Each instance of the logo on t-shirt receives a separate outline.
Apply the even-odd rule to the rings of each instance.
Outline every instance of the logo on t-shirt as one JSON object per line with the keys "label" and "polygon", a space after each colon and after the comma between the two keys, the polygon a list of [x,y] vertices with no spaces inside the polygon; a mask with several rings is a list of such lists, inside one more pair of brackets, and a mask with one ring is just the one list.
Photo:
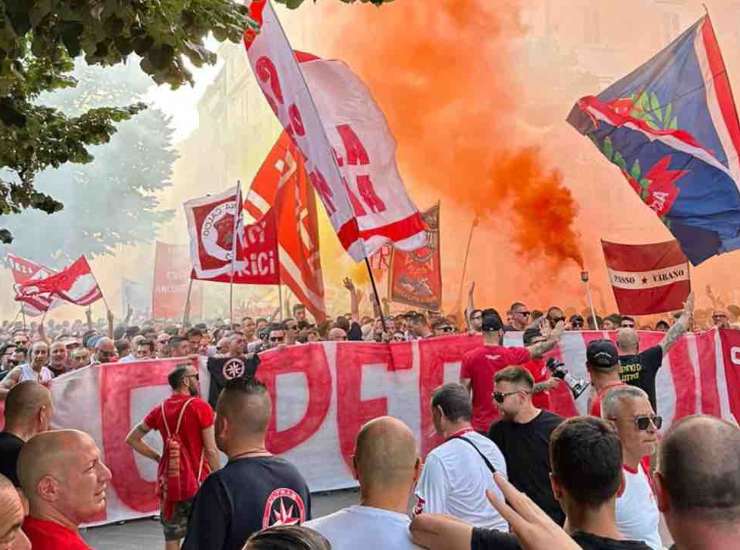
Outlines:
{"label": "logo on t-shirt", "polygon": [[237,358],[233,358],[224,363],[222,370],[222,375],[226,380],[230,380],[244,376],[245,370],[245,364],[241,359]]}
{"label": "logo on t-shirt", "polygon": [[295,525],[303,523],[306,519],[305,514],[305,505],[300,495],[294,491],[288,488],[280,488],[273,491],[269,496],[266,502],[263,517],[262,528],[283,525]]}
{"label": "logo on t-shirt", "polygon": [[498,361],[500,358],[501,360],[501,355],[499,354],[494,355],[486,354],[485,356],[488,360],[493,361]]}
{"label": "logo on t-shirt", "polygon": [[424,511],[425,499],[422,497],[417,495],[417,502],[413,510],[413,514],[414,516],[422,514]]}

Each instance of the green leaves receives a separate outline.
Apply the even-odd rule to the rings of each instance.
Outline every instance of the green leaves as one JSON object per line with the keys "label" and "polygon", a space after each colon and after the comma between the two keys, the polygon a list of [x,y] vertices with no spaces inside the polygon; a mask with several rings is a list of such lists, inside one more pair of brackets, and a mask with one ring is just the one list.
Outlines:
{"label": "green leaves", "polygon": [[642,120],[654,128],[660,130],[665,129],[678,130],[678,124],[677,117],[673,116],[672,102],[662,106],[658,95],[654,92],[644,91],[630,96],[634,103],[634,107],[630,113],[631,116]]}

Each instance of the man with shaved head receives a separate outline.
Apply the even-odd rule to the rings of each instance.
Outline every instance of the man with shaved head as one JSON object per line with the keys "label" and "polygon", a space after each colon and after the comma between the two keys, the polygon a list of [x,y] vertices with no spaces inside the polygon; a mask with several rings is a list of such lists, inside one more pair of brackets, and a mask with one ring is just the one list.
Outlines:
{"label": "man with shaved head", "polygon": [[31,550],[31,543],[21,529],[25,514],[24,506],[18,492],[9,479],[0,474],[0,550]]}
{"label": "man with shaved head", "polygon": [[79,525],[102,518],[106,505],[106,490],[112,474],[102,460],[100,451],[91,437],[83,432],[75,430],[59,430],[41,433],[30,439],[24,446],[19,457],[18,472],[22,488],[29,501],[29,515],[24,522],[23,529],[30,540],[34,550],[89,550],[88,546],[79,534]]}
{"label": "man with shaved head", "polygon": [[53,414],[52,398],[48,389],[39,383],[31,381],[24,381],[14,386],[10,391],[6,399],[4,415],[5,421],[4,431],[0,433],[0,473],[10,479],[18,487],[19,482],[16,470],[19,453],[25,442],[38,433],[48,430],[50,420]]}
{"label": "man with shaved head", "polygon": [[677,550],[721,550],[740,547],[740,429],[735,425],[720,419],[708,416],[692,416],[683,419],[674,425],[660,444],[658,469],[655,473],[655,483],[659,510],[663,513]]}
{"label": "man with shaved head", "polygon": [[117,353],[114,341],[108,337],[100,337],[95,344],[95,350],[94,359],[92,362],[93,365],[109,363],[117,361]]}
{"label": "man with shaved head", "polygon": [[658,370],[661,366],[663,358],[677,341],[688,329],[694,307],[694,297],[692,292],[688,297],[682,313],[676,322],[666,333],[658,345],[640,351],[638,335],[634,328],[627,327],[619,329],[616,342],[619,354],[619,375],[622,382],[642,389],[647,393],[651,406],[657,412],[656,391],[656,379]]}
{"label": "man with shaved head", "polygon": [[420,548],[412,542],[409,530],[410,520],[407,512],[409,497],[420,474],[421,463],[412,431],[400,420],[388,416],[376,418],[365,424],[357,435],[353,464],[354,474],[360,485],[360,505],[353,506],[305,524],[323,535],[331,542],[333,548],[361,548],[402,550]]}
{"label": "man with shaved head", "polygon": [[44,341],[37,341],[32,345],[30,355],[30,363],[25,363],[14,367],[0,383],[0,400],[5,399],[9,391],[17,384],[24,381],[29,380],[45,384],[51,381],[54,375],[50,369],[46,366],[49,355],[49,347]]}
{"label": "man with shaved head", "polygon": [[196,495],[183,549],[206,549],[241,550],[251,534],[274,525],[296,525],[310,518],[311,503],[309,488],[298,470],[286,460],[272,455],[266,448],[265,437],[271,414],[271,400],[265,385],[251,377],[233,379],[227,382],[218,399],[215,431],[217,447],[230,458],[225,467],[211,474],[203,484]]}

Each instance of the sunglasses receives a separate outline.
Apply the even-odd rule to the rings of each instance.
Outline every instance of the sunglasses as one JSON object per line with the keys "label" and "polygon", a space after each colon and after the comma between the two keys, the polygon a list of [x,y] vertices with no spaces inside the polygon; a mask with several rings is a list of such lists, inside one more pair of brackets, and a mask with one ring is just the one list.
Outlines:
{"label": "sunglasses", "polygon": [[270,337],[269,340],[271,342],[282,342],[284,339],[284,337]]}
{"label": "sunglasses", "polygon": [[519,311],[513,313],[518,314],[526,317],[531,315],[531,312],[529,311]]}
{"label": "sunglasses", "polygon": [[565,319],[564,317],[554,317],[550,319],[551,322],[556,323],[563,321],[564,323]]}
{"label": "sunglasses", "polygon": [[628,323],[622,323],[621,326],[623,328],[634,328],[636,324],[627,322]]}
{"label": "sunglasses", "polygon": [[573,321],[572,324],[573,327],[583,327],[584,323],[581,321]]}
{"label": "sunglasses", "polygon": [[494,400],[498,403],[503,403],[506,397],[522,392],[524,390],[516,390],[518,391],[506,392],[496,392],[498,391],[493,392],[492,396]]}
{"label": "sunglasses", "polygon": [[639,431],[644,431],[648,429],[651,423],[654,425],[656,429],[660,429],[662,425],[662,416],[652,415],[650,416],[638,416],[634,418],[634,423]]}
{"label": "sunglasses", "polygon": [[440,329],[441,331],[446,333],[453,332],[453,327],[447,326],[442,326],[444,327],[440,327]]}

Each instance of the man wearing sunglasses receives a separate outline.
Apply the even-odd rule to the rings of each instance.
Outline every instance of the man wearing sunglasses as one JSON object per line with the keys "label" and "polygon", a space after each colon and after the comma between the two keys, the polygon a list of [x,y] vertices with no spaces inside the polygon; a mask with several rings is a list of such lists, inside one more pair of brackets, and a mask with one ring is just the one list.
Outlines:
{"label": "man wearing sunglasses", "polygon": [[526,347],[503,347],[504,327],[500,316],[495,309],[483,309],[482,326],[484,345],[469,352],[464,355],[460,374],[460,381],[472,394],[473,412],[472,425],[475,430],[485,435],[492,421],[498,417],[498,411],[491,399],[494,383],[493,379],[496,372],[510,365],[521,365],[541,356],[556,345],[564,330],[564,323],[560,322],[552,331],[549,324],[543,321],[540,325],[543,340]]}
{"label": "man wearing sunglasses", "polygon": [[523,331],[529,326],[531,318],[531,313],[524,303],[514,302],[507,313],[509,318],[509,323],[504,327],[504,331]]}
{"label": "man wearing sunglasses", "polygon": [[658,430],[662,424],[662,418],[655,415],[647,395],[641,388],[625,385],[607,391],[602,403],[602,416],[614,425],[622,445],[624,488],[617,498],[616,509],[617,528],[628,539],[641,540],[654,550],[660,550],[662,546],[659,530],[660,515],[650,479],[649,468],[649,457],[657,450],[658,440]]}

